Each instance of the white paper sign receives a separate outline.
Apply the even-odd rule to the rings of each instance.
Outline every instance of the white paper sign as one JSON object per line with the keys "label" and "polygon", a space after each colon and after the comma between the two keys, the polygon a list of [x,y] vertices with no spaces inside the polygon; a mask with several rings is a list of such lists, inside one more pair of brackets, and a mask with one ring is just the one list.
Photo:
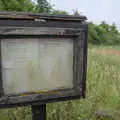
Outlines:
{"label": "white paper sign", "polygon": [[73,86],[73,43],[72,39],[56,38],[58,39],[51,38],[49,39],[45,38],[41,38],[39,39],[3,39],[1,44],[2,48],[2,57],[3,85],[4,90],[5,94],[23,93],[26,92],[36,92],[42,90],[55,90],[68,88],[72,88]]}

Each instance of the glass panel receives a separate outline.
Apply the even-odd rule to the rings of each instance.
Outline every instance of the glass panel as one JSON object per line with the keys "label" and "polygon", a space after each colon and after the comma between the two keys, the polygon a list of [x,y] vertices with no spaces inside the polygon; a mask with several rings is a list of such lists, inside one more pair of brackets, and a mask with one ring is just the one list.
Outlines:
{"label": "glass panel", "polygon": [[5,94],[12,94],[30,92],[35,92],[53,90],[64,89],[73,87],[73,40],[68,38],[49,38],[29,39],[29,41],[26,37],[26,39],[2,39],[1,43],[2,51],[2,56],[3,86]]}

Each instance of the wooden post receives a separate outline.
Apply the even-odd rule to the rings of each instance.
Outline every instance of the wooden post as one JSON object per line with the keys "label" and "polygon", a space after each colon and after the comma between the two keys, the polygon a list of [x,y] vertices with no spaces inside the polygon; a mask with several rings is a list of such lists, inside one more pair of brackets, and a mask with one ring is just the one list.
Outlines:
{"label": "wooden post", "polygon": [[44,105],[33,105],[32,108],[32,120],[46,120],[46,104],[42,104]]}

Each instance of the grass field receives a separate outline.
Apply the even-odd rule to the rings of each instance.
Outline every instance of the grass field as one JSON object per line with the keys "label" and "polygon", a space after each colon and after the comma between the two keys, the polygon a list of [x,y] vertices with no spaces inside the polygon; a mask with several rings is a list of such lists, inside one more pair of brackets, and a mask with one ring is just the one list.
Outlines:
{"label": "grass field", "polygon": [[[88,62],[87,83],[87,88],[86,99],[85,99],[63,102],[48,104],[47,107],[47,116],[48,120],[120,120],[120,47],[118,46],[90,46],[88,50]],[[31,112],[29,107],[25,108],[16,108],[12,109],[0,110],[0,120],[32,120],[31,116]]]}

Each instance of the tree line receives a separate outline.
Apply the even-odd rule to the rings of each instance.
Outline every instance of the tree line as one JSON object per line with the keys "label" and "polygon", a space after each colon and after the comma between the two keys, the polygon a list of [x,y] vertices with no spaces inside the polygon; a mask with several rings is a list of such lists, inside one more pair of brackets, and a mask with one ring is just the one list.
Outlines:
{"label": "tree line", "polygon": [[68,15],[68,13],[66,11],[62,10],[57,10],[53,9],[53,6],[46,0],[0,0],[0,11],[14,11],[19,12],[17,11],[26,12],[33,12],[47,14],[59,14]]}
{"label": "tree line", "polygon": [[[57,10],[53,9],[53,6],[46,0],[0,0],[0,11],[15,11],[30,12],[34,12],[46,14],[46,13],[49,14],[64,15],[68,15],[69,13],[63,10]],[[100,23],[102,24],[97,25],[91,22],[92,23],[88,23],[89,28],[88,31],[88,42],[95,45],[119,45],[120,43],[120,34],[115,24],[110,25],[103,21],[103,22]],[[80,14],[76,9],[73,13],[74,16],[80,16]]]}
{"label": "tree line", "polygon": [[98,25],[91,23],[89,23],[88,36],[88,42],[92,44],[99,45],[120,45],[120,33],[115,24],[114,23],[111,25],[110,25],[103,21],[104,22],[100,22],[102,23]]}

